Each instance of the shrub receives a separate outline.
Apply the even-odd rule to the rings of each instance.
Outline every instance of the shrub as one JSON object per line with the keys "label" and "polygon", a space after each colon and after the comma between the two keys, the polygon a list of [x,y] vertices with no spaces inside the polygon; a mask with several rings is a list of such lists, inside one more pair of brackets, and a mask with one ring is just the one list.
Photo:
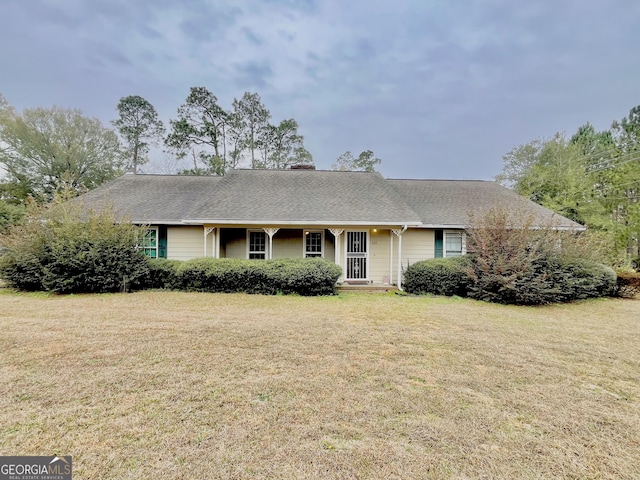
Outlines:
{"label": "shrub", "polygon": [[61,293],[98,292],[111,292],[125,289],[149,270],[144,255],[135,247],[141,230],[133,225],[119,221],[109,210],[98,213],[83,214],[80,205],[65,203],[31,211],[21,226],[14,226],[1,238],[0,276],[15,288],[26,290],[42,290]]}
{"label": "shrub", "polygon": [[213,292],[239,292],[260,294],[293,293],[304,295],[322,295],[334,293],[335,284],[341,272],[340,268],[334,264],[321,259],[289,259],[260,261],[254,260],[200,258],[187,261],[178,267],[178,274],[181,280],[182,288],[189,290]]}
{"label": "shrub", "polygon": [[15,225],[20,224],[26,212],[24,205],[15,205],[11,204],[4,200],[0,200],[0,233],[6,232],[11,226]]}
{"label": "shrub", "polygon": [[465,257],[455,257],[451,258],[440,258],[417,262],[409,266],[405,273],[404,282],[404,288],[408,293],[419,294],[431,293],[430,294],[450,296],[456,295],[461,296],[466,296],[467,287],[469,282],[468,265],[468,259]]}
{"label": "shrub", "polygon": [[276,276],[279,280],[279,291],[286,294],[293,293],[305,296],[318,295],[329,295],[334,293],[337,280],[341,273],[340,267],[334,263],[318,258],[312,258],[308,259],[293,259],[271,260],[271,267],[272,271],[276,272]]}
{"label": "shrub", "polygon": [[630,298],[640,293],[640,273],[629,271],[619,271],[617,274],[616,287],[615,294],[620,297]]}
{"label": "shrub", "polygon": [[610,295],[615,290],[615,274],[613,270],[592,260],[581,258],[587,244],[570,232],[560,231],[551,224],[543,225],[536,224],[534,215],[524,210],[511,210],[498,206],[472,218],[471,225],[467,231],[467,249],[469,253],[468,273],[471,281],[468,287],[468,296],[475,299],[499,303],[533,305]]}
{"label": "shrub", "polygon": [[148,269],[148,273],[139,279],[132,287],[139,290],[144,289],[181,289],[181,281],[178,272],[179,267],[183,262],[179,260],[171,260],[160,258],[147,258]]}

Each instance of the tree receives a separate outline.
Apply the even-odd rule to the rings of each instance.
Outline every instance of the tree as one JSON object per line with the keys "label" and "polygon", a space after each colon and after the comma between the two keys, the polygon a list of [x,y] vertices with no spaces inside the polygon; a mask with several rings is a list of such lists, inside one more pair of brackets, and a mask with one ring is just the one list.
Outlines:
{"label": "tree", "polygon": [[498,180],[508,184],[520,194],[577,222],[584,223],[591,215],[594,208],[592,188],[587,173],[587,165],[576,144],[569,143],[562,134],[557,134],[553,137],[545,140],[539,139],[527,144],[515,148],[504,157],[505,165],[504,174],[497,176]]}
{"label": "tree", "polygon": [[375,172],[377,164],[378,166],[383,161],[379,158],[374,157],[373,151],[369,150],[365,150],[359,154],[357,158],[348,150],[337,158],[336,164],[332,165],[332,170],[347,171],[358,171]]}
{"label": "tree", "polygon": [[50,201],[56,191],[71,190],[78,193],[85,189],[91,189],[121,174],[121,155],[120,144],[115,132],[103,126],[99,120],[85,117],[79,110],[65,109],[58,107],[25,109],[20,114],[5,104],[0,111],[0,165],[5,171],[7,179],[2,188],[3,195],[14,201],[22,201],[29,195],[41,201]]}
{"label": "tree", "polygon": [[227,121],[227,133],[226,138],[229,148],[229,168],[234,169],[239,167],[243,159],[243,155],[246,148],[245,133],[245,126],[242,116],[238,110],[238,102],[234,100],[233,105],[233,109],[229,114]]}
{"label": "tree", "polygon": [[245,92],[243,96],[240,100],[234,99],[233,108],[238,118],[236,120],[243,133],[242,139],[244,147],[250,151],[251,168],[256,168],[259,166],[256,160],[256,152],[260,147],[260,141],[262,138],[263,151],[265,148],[265,136],[269,134],[268,130],[269,120],[271,116],[269,111],[262,102],[259,94],[255,93]]}
{"label": "tree", "polygon": [[223,108],[219,106],[217,97],[204,87],[192,87],[184,104],[178,108],[178,119],[170,121],[171,131],[165,140],[165,144],[172,150],[177,153],[178,157],[183,158],[191,151],[198,149],[197,155],[201,163],[205,165],[205,171],[210,174],[223,175],[227,168],[225,146],[225,128],[229,115]]}
{"label": "tree", "polygon": [[640,232],[640,106],[635,106],[629,112],[628,116],[624,117],[619,121],[614,121],[611,128],[612,136],[620,153],[610,164],[600,169],[610,180],[611,187],[608,197],[608,205],[612,212],[618,238],[623,241],[628,255],[637,258],[639,254]]}
{"label": "tree", "polygon": [[284,119],[278,126],[270,125],[263,129],[259,144],[263,153],[263,162],[264,168],[283,169],[295,164],[310,164],[313,162],[311,154],[305,148],[303,143],[304,137],[298,133],[298,123],[293,119]]}
{"label": "tree", "polygon": [[535,201],[587,226],[591,229],[603,234],[609,239],[609,249],[617,254],[616,263],[624,263],[638,255],[638,240],[640,236],[640,122],[640,107],[634,107],[626,118],[613,122],[611,129],[599,132],[589,123],[582,125],[568,141],[563,134],[557,134],[548,139],[539,139],[515,148],[505,155],[503,171],[495,179]]}
{"label": "tree", "polygon": [[117,129],[127,146],[126,157],[128,161],[125,170],[132,171],[135,175],[138,171],[138,166],[147,162],[146,154],[149,150],[149,143],[162,138],[165,132],[164,126],[155,109],[147,100],[140,96],[128,96],[120,99],[117,108],[120,117],[112,123]]}

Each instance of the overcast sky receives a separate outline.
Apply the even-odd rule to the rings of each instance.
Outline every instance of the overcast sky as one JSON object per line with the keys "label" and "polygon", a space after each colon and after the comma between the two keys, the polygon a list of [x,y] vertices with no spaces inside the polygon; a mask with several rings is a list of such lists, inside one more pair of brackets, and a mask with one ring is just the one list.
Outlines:
{"label": "overcast sky", "polygon": [[383,161],[380,170],[388,178],[492,179],[502,169],[502,156],[515,146],[562,130],[569,135],[588,120],[602,130],[640,103],[640,2],[636,0],[538,0],[534,1],[488,0],[478,1],[440,0],[0,0],[0,92],[17,108],[58,105],[78,109],[107,123],[116,117],[116,106],[121,96],[141,95],[153,104],[166,124],[193,86],[206,86],[226,109],[246,91],[258,92],[277,123],[284,118],[295,118],[318,168],[329,169],[339,153],[372,149]]}

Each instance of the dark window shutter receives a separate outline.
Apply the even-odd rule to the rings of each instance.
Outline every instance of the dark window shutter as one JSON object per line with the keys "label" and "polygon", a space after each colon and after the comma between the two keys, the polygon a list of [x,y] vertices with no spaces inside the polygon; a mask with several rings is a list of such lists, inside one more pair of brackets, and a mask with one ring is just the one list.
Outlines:
{"label": "dark window shutter", "polygon": [[434,257],[437,258],[442,258],[443,256],[443,230],[435,230],[435,248]]}
{"label": "dark window shutter", "polygon": [[158,258],[167,258],[167,227],[160,225],[158,235],[159,236],[158,241]]}

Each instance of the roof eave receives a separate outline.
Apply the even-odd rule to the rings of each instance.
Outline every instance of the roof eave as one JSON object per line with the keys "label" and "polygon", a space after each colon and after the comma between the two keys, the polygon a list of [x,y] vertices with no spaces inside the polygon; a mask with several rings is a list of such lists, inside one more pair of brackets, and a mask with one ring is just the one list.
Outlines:
{"label": "roof eave", "polygon": [[386,221],[334,220],[321,221],[315,220],[265,220],[249,220],[227,219],[184,219],[181,224],[192,225],[214,224],[223,225],[266,225],[305,226],[309,225],[320,226],[324,225],[337,226],[388,226],[393,227],[406,225],[410,227],[416,227],[421,225],[421,222],[411,221],[396,221],[390,222]]}

